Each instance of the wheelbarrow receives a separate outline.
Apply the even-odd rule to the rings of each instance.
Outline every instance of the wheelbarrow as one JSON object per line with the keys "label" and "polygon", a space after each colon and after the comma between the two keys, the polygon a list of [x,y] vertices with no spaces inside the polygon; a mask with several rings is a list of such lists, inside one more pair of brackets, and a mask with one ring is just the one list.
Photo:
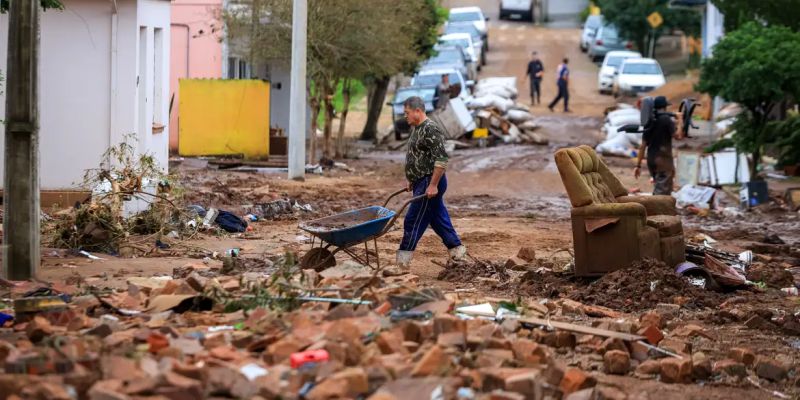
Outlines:
{"label": "wheelbarrow", "polygon": [[[396,212],[386,208],[391,199],[409,190],[403,189],[390,195],[382,206],[373,206],[300,223],[299,228],[312,236],[311,249],[300,259],[300,267],[304,269],[313,269],[319,271],[332,267],[336,265],[335,255],[340,251],[346,253],[356,261],[373,269],[380,269],[380,259],[378,255],[377,239],[386,234],[408,205],[417,200],[422,199],[425,195],[413,197],[405,202],[400,209]],[[364,253],[359,255],[360,251],[355,249],[364,244]],[[375,268],[371,263],[370,253],[374,254]],[[374,252],[369,247],[370,241],[374,247]]]}

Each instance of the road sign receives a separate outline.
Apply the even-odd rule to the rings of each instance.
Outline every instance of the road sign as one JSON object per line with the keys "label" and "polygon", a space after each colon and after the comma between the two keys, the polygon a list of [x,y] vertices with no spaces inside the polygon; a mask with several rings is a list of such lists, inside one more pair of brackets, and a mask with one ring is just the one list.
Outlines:
{"label": "road sign", "polygon": [[656,11],[656,12],[651,13],[647,18],[647,20],[652,28],[655,29],[659,27],[663,22],[663,18],[660,13]]}

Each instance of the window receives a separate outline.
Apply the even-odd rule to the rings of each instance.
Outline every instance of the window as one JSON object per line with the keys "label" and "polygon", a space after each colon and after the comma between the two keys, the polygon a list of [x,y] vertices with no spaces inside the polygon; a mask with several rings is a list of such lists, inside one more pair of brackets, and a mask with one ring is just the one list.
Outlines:
{"label": "window", "polygon": [[249,79],[250,73],[249,65],[243,60],[236,57],[228,57],[228,79]]}
{"label": "window", "polygon": [[463,22],[482,21],[483,19],[479,12],[461,12],[457,13],[451,13],[449,17],[449,22]]}
{"label": "window", "polygon": [[237,63],[237,59],[233,57],[229,57],[228,60],[228,68],[227,73],[228,71],[227,78],[230,79],[236,79],[236,74],[238,71]]}
{"label": "window", "polygon": [[164,63],[163,28],[155,28],[154,31],[153,68],[153,76],[152,111],[153,115],[152,126],[152,134],[162,133],[164,129],[163,94]]}
{"label": "window", "polygon": [[625,64],[623,67],[623,73],[626,74],[654,75],[662,74],[660,68],[657,64],[641,63],[634,63],[632,64]]}

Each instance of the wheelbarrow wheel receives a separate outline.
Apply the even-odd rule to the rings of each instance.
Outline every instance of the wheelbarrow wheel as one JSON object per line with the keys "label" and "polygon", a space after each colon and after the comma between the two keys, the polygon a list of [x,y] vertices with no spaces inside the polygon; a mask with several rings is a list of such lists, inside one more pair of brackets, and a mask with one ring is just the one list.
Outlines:
{"label": "wheelbarrow wheel", "polygon": [[329,250],[320,247],[316,247],[307,252],[300,260],[300,267],[303,269],[312,269],[319,271],[335,266],[336,262],[335,258]]}

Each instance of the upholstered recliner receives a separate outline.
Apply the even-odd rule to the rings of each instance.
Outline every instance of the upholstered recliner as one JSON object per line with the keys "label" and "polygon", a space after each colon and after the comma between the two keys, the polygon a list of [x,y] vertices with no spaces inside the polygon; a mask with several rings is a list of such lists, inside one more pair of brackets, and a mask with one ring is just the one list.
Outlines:
{"label": "upholstered recliner", "polygon": [[579,276],[597,276],[629,265],[634,261],[646,258],[656,258],[673,267],[685,260],[685,247],[681,221],[675,209],[675,199],[670,196],[629,196],[623,185],[591,147],[583,146],[558,150],[555,154],[555,161],[572,206],[571,214],[575,256],[575,273]]}

